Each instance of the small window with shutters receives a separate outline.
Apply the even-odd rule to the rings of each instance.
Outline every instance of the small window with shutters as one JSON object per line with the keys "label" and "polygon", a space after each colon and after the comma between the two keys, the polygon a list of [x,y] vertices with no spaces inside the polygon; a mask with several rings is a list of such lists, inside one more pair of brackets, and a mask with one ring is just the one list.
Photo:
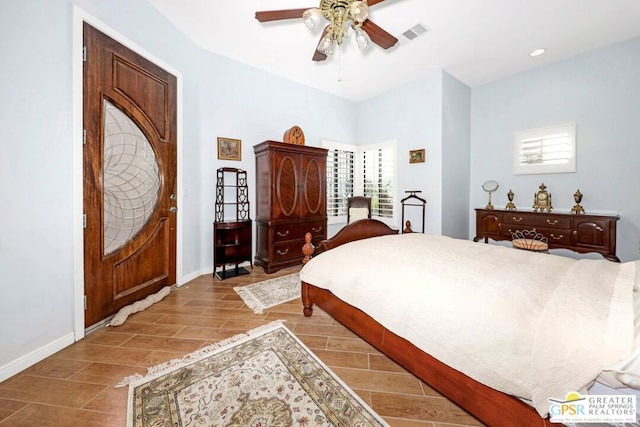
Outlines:
{"label": "small window with shutters", "polygon": [[520,131],[515,132],[514,143],[514,174],[568,173],[576,171],[576,127],[574,123],[565,125]]}

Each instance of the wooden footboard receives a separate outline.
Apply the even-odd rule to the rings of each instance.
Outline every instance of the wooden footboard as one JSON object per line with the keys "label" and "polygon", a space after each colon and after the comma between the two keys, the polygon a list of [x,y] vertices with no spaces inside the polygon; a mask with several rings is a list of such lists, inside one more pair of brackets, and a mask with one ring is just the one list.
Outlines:
{"label": "wooden footboard", "polygon": [[[389,331],[367,314],[334,296],[330,291],[302,282],[302,297],[304,316],[312,316],[314,304],[390,358],[483,422],[491,426],[509,425],[528,426],[558,426],[547,419],[541,418],[534,408],[514,397],[503,393],[478,382],[448,366],[419,349],[408,341]],[[350,237],[359,240],[364,238],[398,233],[377,220],[375,224],[368,220],[362,220],[344,228],[334,237],[318,245],[321,250],[328,250],[348,242]],[[309,240],[304,250],[306,263],[313,254],[314,249]],[[367,237],[366,229],[372,233]],[[348,228],[357,225],[353,230]]]}

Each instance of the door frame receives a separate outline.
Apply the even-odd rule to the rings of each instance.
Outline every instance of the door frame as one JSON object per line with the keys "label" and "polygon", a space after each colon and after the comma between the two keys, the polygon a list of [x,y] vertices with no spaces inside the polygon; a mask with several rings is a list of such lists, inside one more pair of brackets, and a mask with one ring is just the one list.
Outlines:
{"label": "door frame", "polygon": [[76,342],[85,336],[84,295],[84,248],[83,207],[83,64],[82,56],[83,44],[83,23],[85,22],[112,38],[129,49],[142,56],[175,76],[177,80],[177,154],[176,187],[178,195],[177,205],[176,266],[176,285],[183,285],[183,263],[182,244],[183,216],[181,212],[183,189],[182,185],[183,113],[183,74],[173,67],[133,42],[78,6],[73,4],[72,57],[72,98],[73,164],[72,168],[73,194],[73,263],[74,267],[73,294],[73,308],[74,337]]}

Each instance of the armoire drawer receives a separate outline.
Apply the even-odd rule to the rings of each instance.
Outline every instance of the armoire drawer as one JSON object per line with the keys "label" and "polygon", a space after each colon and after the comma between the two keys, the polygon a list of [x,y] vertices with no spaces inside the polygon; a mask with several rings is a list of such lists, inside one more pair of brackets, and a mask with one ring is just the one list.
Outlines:
{"label": "armoire drawer", "polygon": [[273,262],[276,263],[284,261],[303,257],[302,247],[305,243],[303,239],[299,239],[281,243],[275,244],[273,248]]}
{"label": "armoire drawer", "polygon": [[298,239],[304,239],[304,237],[307,232],[311,232],[313,236],[323,236],[326,232],[323,221],[318,221],[314,222],[303,222],[283,224],[279,224],[274,227],[274,243],[283,242]]}

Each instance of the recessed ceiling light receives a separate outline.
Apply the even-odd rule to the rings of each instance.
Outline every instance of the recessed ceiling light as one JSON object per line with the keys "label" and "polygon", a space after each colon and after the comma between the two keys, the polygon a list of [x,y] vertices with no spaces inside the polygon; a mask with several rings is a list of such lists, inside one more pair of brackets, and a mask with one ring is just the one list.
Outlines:
{"label": "recessed ceiling light", "polygon": [[544,48],[540,48],[534,50],[529,53],[529,56],[534,57],[541,55],[546,52],[546,49]]}

